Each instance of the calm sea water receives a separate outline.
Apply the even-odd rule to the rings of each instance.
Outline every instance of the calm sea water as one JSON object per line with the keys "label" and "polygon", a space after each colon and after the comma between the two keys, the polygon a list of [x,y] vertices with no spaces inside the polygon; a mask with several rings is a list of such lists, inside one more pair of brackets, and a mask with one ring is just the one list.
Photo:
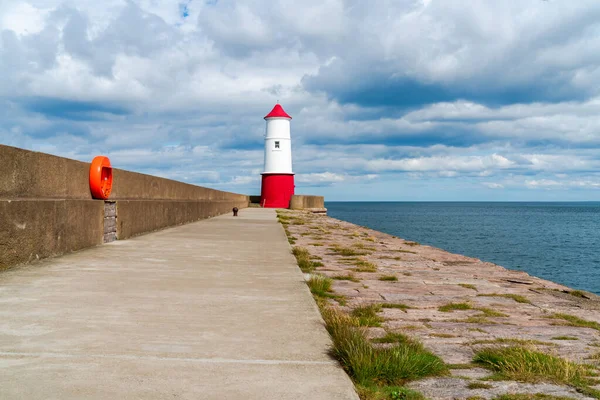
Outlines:
{"label": "calm sea water", "polygon": [[600,294],[600,203],[492,203],[482,202],[470,203],[448,202],[327,202],[328,215],[403,238],[492,262],[510,269],[523,270],[533,275],[572,287]]}

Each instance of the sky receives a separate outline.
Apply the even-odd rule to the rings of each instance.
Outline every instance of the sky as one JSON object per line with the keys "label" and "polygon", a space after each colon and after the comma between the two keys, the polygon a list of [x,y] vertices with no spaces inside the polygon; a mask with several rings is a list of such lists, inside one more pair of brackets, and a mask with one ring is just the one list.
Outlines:
{"label": "sky", "polygon": [[249,194],[260,193],[266,115],[278,101],[293,118],[291,126],[296,193],[323,195],[330,201],[600,201],[600,2],[596,0],[250,0],[240,1],[216,0],[0,0],[0,144],[39,151],[89,162],[97,154],[109,155],[113,166],[223,190]]}

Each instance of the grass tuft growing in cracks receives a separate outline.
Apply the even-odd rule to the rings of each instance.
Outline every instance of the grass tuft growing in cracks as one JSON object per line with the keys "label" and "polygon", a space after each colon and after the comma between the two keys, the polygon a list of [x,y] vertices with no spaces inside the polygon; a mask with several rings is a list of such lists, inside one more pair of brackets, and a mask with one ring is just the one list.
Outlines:
{"label": "grass tuft growing in cracks", "polygon": [[346,274],[348,275],[341,275],[333,276],[332,279],[337,280],[342,280],[354,282],[360,282],[360,281],[356,276],[351,273]]}
{"label": "grass tuft growing in cracks", "polygon": [[472,361],[486,368],[496,372],[496,378],[501,379],[515,380],[523,382],[549,382],[570,385],[581,391],[596,397],[600,392],[588,387],[597,383],[591,376],[594,372],[592,366],[574,363],[556,356],[544,353],[522,346],[513,346],[509,347],[493,347],[479,350]]}
{"label": "grass tuft growing in cracks", "polygon": [[483,297],[499,297],[508,298],[513,300],[519,303],[527,304],[531,304],[531,301],[525,297],[521,295],[513,294],[505,294],[491,293],[489,294],[479,294],[476,296]]}
{"label": "grass tuft growing in cracks", "polygon": [[449,303],[439,307],[438,310],[442,312],[451,312],[457,310],[471,310],[472,308],[471,304],[465,303]]}
{"label": "grass tuft growing in cracks", "polygon": [[348,247],[344,247],[336,245],[336,246],[331,247],[327,248],[332,251],[334,253],[338,255],[346,257],[353,256],[365,255],[369,254],[369,252],[362,249],[355,249]]}
{"label": "grass tuft growing in cracks", "polygon": [[354,265],[355,265],[354,271],[359,272],[361,272],[372,273],[377,271],[377,265],[371,262],[365,260],[359,259],[360,260],[354,261]]}
{"label": "grass tuft growing in cracks", "polygon": [[312,275],[307,282],[311,292],[316,298],[322,300],[329,299],[333,299],[337,301],[341,304],[345,304],[345,297],[343,296],[334,294],[331,287],[332,285],[332,279],[321,275]]}
{"label": "grass tuft growing in cracks", "polygon": [[302,272],[307,273],[312,273],[318,267],[323,266],[323,263],[317,261],[313,261],[310,254],[306,248],[296,246],[292,249],[292,253],[293,253],[297,260],[298,265],[302,271]]}
{"label": "grass tuft growing in cracks", "polygon": [[321,275],[313,275],[307,282],[307,284],[314,295],[322,297],[331,297],[331,292],[332,281],[331,279]]}
{"label": "grass tuft growing in cracks", "polygon": [[579,327],[585,327],[594,329],[600,331],[600,324],[594,321],[589,321],[570,314],[564,314],[559,313],[551,315],[550,318],[555,319],[566,321],[565,325]]}
{"label": "grass tuft growing in cracks", "polygon": [[374,343],[405,343],[403,344],[412,343],[419,343],[416,342],[408,336],[400,333],[387,332],[385,336],[379,338],[375,338],[371,340]]}
{"label": "grass tuft growing in cracks", "polygon": [[400,386],[409,381],[431,376],[441,375],[447,373],[447,368],[441,359],[425,349],[420,343],[411,342],[407,343],[398,343],[389,347],[374,347],[366,338],[363,331],[359,326],[357,319],[346,315],[332,308],[323,308],[322,313],[329,333],[334,344],[332,352],[355,382],[362,387],[369,388],[396,385]]}
{"label": "grass tuft growing in cracks", "polygon": [[377,304],[372,304],[365,306],[360,306],[353,309],[350,315],[355,318],[360,326],[379,327],[383,321],[383,319],[377,313],[381,311],[382,307]]}

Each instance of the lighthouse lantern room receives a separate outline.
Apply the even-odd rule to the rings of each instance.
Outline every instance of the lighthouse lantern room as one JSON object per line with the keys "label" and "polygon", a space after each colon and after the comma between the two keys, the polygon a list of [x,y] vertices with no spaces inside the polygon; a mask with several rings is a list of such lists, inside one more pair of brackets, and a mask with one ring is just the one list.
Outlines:
{"label": "lighthouse lantern room", "polygon": [[264,171],[262,174],[261,197],[261,206],[267,208],[288,208],[291,198],[294,193],[294,174],[292,170],[291,142],[290,131],[290,122],[292,118],[284,110],[280,104],[276,104],[272,111],[264,117],[266,123],[265,146]]}

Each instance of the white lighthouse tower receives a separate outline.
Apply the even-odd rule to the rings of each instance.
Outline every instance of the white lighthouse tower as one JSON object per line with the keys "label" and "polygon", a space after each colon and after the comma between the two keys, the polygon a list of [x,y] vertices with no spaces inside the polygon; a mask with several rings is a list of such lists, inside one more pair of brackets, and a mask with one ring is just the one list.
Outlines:
{"label": "white lighthouse tower", "polygon": [[266,122],[264,170],[262,174],[261,199],[261,206],[268,208],[288,208],[290,200],[294,192],[294,174],[292,170],[291,140],[290,133],[290,122],[292,118],[284,110],[280,104],[276,104],[272,111],[264,117]]}

